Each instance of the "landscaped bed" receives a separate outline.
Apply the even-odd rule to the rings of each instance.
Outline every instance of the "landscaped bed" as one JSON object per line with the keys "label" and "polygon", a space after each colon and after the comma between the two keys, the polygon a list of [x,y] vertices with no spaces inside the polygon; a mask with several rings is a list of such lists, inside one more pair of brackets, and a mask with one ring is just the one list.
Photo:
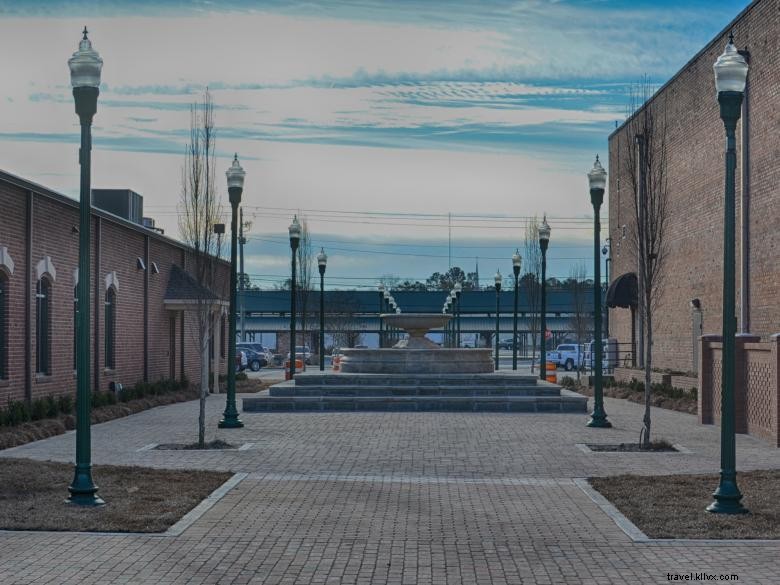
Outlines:
{"label": "landscaped bed", "polygon": [[[62,434],[76,427],[75,410],[75,397],[63,396],[56,399],[49,398],[36,401],[32,409],[19,402],[11,403],[16,419],[11,421],[10,408],[0,409],[0,450]],[[144,386],[156,389],[151,392],[144,392],[141,397],[129,399],[124,401],[114,398],[113,403],[104,403],[110,396],[109,392],[96,393],[92,395],[91,423],[95,424],[117,419],[159,406],[199,399],[199,392],[196,388],[179,386],[157,391],[158,384]],[[248,379],[244,376],[236,383],[236,392],[241,393],[250,393],[262,391],[275,382],[256,379]]]}
{"label": "landscaped bed", "polygon": [[712,494],[718,484],[718,474],[697,475],[640,476],[626,475],[588,479],[592,486],[603,495],[646,535],[653,538],[718,539],[780,539],[780,470],[742,472],[738,473],[738,484],[743,496],[743,505],[750,510],[749,514],[735,515],[711,514],[704,509],[713,501]]}
{"label": "landscaped bed", "polygon": [[74,466],[70,464],[19,459],[4,459],[0,465],[0,529],[70,531],[116,532],[162,532],[172,525],[231,477],[232,473],[191,470],[173,470],[97,465],[93,467],[93,478],[99,489],[99,494],[107,503],[104,507],[86,508],[67,504],[68,488],[73,478]]}
{"label": "landscaped bed", "polygon": [[[697,414],[697,399],[695,393],[674,388],[662,389],[658,385],[651,393],[651,406],[692,414]],[[611,385],[605,384],[603,391],[604,396],[613,398],[626,399],[635,403],[644,404],[644,389],[638,385],[631,387],[627,385]],[[593,389],[587,386],[577,385],[572,377],[573,383],[560,382],[563,386],[589,397],[593,396]]]}

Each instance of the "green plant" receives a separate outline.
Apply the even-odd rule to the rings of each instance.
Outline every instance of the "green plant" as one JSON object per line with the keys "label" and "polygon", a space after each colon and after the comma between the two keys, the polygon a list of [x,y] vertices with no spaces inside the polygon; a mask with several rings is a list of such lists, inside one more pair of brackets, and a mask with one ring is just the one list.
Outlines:
{"label": "green plant", "polygon": [[236,374],[235,379],[237,381],[246,381],[248,378],[247,374],[243,372],[241,372]]}

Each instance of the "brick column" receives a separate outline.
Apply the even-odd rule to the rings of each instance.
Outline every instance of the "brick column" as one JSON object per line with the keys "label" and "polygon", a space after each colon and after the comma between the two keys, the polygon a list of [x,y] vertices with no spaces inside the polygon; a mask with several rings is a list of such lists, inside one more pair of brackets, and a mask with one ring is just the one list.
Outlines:
{"label": "brick column", "polygon": [[748,433],[747,418],[747,387],[748,383],[747,360],[747,353],[745,349],[745,344],[760,342],[760,336],[749,334],[735,334],[735,385],[734,389],[735,409],[735,433]]}
{"label": "brick column", "polygon": [[722,342],[722,336],[711,334],[701,336],[699,340],[700,345],[698,375],[698,417],[700,424],[713,424],[713,407],[712,370],[712,358],[711,343],[718,343]]}
{"label": "brick column", "polygon": [[771,380],[773,390],[770,390],[770,406],[771,410],[773,441],[777,447],[780,447],[780,333],[770,336],[771,354],[771,365],[773,370]]}

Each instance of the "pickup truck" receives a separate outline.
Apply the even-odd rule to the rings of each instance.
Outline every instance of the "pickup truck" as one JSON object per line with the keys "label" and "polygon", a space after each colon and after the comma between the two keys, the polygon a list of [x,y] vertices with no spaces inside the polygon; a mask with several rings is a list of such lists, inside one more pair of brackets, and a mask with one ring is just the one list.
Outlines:
{"label": "pickup truck", "polygon": [[562,344],[557,346],[556,350],[547,352],[546,357],[547,361],[555,364],[560,367],[564,367],[566,371],[572,371],[576,366],[584,364],[585,352],[584,348],[574,343],[569,344]]}

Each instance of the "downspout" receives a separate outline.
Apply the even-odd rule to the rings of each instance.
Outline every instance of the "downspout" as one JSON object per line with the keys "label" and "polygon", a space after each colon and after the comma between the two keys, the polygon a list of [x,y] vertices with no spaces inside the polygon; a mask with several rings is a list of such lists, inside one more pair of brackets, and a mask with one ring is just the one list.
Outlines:
{"label": "downspout", "polygon": [[[750,236],[749,227],[750,171],[750,144],[749,140],[750,122],[750,109],[749,94],[750,84],[748,79],[745,87],[742,107],[741,146],[741,190],[740,213],[741,218],[740,267],[740,333],[744,334],[749,333],[750,327],[749,315],[750,303],[749,274],[749,244]],[[750,52],[746,49],[740,52],[749,64],[750,61]]]}
{"label": "downspout", "polygon": [[149,281],[151,268],[150,267],[150,243],[149,236],[145,234],[144,241],[144,283],[143,300],[144,304],[143,313],[143,378],[144,382],[149,382]]}
{"label": "downspout", "polygon": [[25,372],[24,373],[24,392],[25,402],[29,405],[32,401],[32,311],[31,307],[32,301],[32,260],[33,226],[33,211],[34,193],[30,190],[28,194],[26,210],[26,231],[25,246],[26,264],[25,297],[24,312],[25,316],[24,337],[25,348],[24,355]]}

